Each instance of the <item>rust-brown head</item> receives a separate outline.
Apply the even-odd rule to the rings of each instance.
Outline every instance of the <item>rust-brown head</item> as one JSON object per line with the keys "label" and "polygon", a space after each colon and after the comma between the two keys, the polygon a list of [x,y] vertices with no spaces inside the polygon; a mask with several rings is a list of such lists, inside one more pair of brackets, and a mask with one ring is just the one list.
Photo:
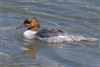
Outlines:
{"label": "rust-brown head", "polygon": [[36,31],[39,29],[40,25],[39,21],[36,17],[33,17],[25,19],[24,23],[17,27],[16,28],[16,29],[23,28],[23,27],[29,30]]}

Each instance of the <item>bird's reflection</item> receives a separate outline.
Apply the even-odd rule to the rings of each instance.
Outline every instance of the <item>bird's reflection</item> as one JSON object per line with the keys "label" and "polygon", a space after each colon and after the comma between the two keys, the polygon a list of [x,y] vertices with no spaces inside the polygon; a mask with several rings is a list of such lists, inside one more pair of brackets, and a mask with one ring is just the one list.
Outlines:
{"label": "bird's reflection", "polygon": [[37,42],[35,41],[31,41],[33,42],[28,42],[26,46],[24,47],[27,48],[27,49],[23,51],[25,57],[31,59],[36,59],[36,55],[37,51],[38,50],[36,46],[37,44]]}
{"label": "bird's reflection", "polygon": [[29,48],[29,50],[24,51],[25,57],[32,59],[36,59],[36,55],[37,49],[35,48]]}
{"label": "bird's reflection", "polygon": [[[35,40],[31,42],[27,42],[27,45],[24,47],[28,49],[23,51],[24,52],[24,56],[27,58],[32,59],[36,59],[37,57],[37,52],[39,48],[38,47],[42,46],[43,47],[44,45],[44,48],[48,48],[49,50],[49,48],[57,50],[59,49],[62,50],[66,48],[64,47],[79,47],[77,46],[83,47],[81,46],[85,43],[84,42],[80,43],[74,43],[76,42],[72,43],[69,43],[65,44],[67,43],[55,44],[50,44],[42,43],[38,41],[35,41]],[[42,45],[41,46],[41,44],[42,44]]]}

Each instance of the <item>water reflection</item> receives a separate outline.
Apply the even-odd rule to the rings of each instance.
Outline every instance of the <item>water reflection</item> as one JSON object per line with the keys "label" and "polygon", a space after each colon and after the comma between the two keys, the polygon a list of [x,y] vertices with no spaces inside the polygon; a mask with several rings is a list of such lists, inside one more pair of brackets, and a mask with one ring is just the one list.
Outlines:
{"label": "water reflection", "polygon": [[26,43],[23,44],[27,45],[23,48],[22,48],[24,56],[27,58],[32,59],[36,59],[36,54],[38,49],[35,47],[33,47],[37,44],[36,43],[35,41],[32,42],[28,43],[30,42]]}

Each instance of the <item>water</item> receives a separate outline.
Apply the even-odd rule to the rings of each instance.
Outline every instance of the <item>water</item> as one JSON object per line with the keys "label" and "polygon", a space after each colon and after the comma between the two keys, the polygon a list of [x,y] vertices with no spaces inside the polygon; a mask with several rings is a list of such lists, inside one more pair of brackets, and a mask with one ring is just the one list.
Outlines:
{"label": "water", "polygon": [[[1,4],[0,7],[2,9],[0,14],[1,16],[1,22],[0,32],[1,36],[0,37],[0,65],[3,67],[100,67],[100,1],[98,0],[54,0],[29,0],[2,0],[0,4]],[[17,30],[18,31],[15,30],[16,26],[19,26],[24,21],[26,17],[32,17],[30,16],[34,16],[38,18],[41,22],[41,26],[44,27],[58,27],[72,33],[77,34],[85,35],[95,37],[99,40],[95,42],[91,42],[73,43],[67,43],[53,44],[49,44],[41,42],[36,41],[30,42],[25,40],[22,33],[26,30],[25,29]]]}

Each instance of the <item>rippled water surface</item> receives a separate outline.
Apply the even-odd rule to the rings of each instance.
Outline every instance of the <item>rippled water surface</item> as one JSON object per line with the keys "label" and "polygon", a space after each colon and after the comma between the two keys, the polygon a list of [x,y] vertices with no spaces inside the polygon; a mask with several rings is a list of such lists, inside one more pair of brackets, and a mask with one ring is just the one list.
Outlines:
{"label": "rippled water surface", "polygon": [[[0,32],[1,36],[0,37],[0,65],[3,67],[100,67],[100,0],[3,0],[0,2],[1,14],[0,12],[1,17]],[[49,44],[37,41],[32,41],[32,42],[25,40],[24,36],[23,38],[23,33],[25,30],[26,29],[15,30],[16,26],[20,25],[24,21],[26,17],[31,17],[33,16],[37,17],[40,21],[41,23],[41,27],[57,27],[62,29],[73,34],[77,34],[90,36],[94,37],[98,39],[96,42],[91,42],[71,43],[67,43],[53,44]]]}

